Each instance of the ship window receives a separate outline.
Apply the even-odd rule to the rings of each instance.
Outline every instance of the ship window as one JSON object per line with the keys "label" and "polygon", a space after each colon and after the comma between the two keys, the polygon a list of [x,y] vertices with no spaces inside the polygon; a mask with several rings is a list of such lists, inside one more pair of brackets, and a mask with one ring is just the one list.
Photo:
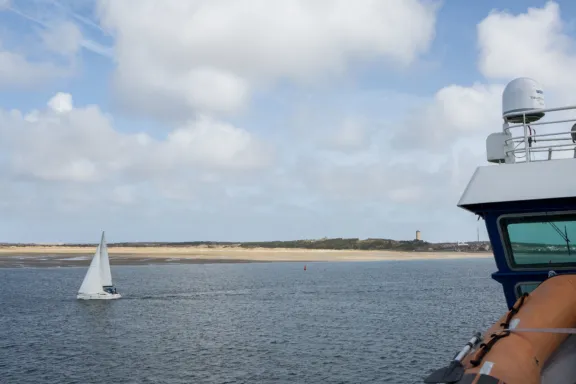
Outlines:
{"label": "ship window", "polygon": [[576,214],[553,215],[544,215],[502,218],[501,222],[504,242],[511,260],[512,267],[521,268],[535,268],[544,267],[548,269],[552,267],[572,266],[576,265]]}
{"label": "ship window", "polygon": [[521,296],[525,293],[529,293],[531,292],[538,287],[540,283],[522,283],[517,286],[517,297]]}

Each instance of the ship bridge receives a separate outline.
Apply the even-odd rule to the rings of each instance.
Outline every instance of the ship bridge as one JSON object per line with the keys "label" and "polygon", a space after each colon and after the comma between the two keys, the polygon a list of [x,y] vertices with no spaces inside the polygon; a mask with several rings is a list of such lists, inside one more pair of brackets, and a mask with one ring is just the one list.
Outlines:
{"label": "ship bridge", "polygon": [[535,80],[520,78],[509,83],[503,94],[503,127],[501,132],[491,134],[486,141],[487,160],[495,164],[478,167],[457,205],[484,218],[498,270],[491,276],[502,284],[508,307],[511,308],[519,296],[534,289],[551,274],[576,274],[576,106],[544,109],[543,92]]}

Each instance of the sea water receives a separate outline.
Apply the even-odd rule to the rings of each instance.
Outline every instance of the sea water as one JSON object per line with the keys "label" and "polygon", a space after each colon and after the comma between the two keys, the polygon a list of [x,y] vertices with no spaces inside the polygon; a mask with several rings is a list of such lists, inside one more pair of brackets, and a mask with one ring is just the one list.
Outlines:
{"label": "sea water", "polygon": [[446,365],[476,331],[483,331],[501,316],[506,309],[501,286],[489,278],[496,267],[492,259],[460,260],[309,263],[305,272],[302,263],[276,263],[112,266],[114,281],[123,299],[110,301],[81,301],[74,299],[87,268],[36,268],[0,269],[0,383],[116,383],[419,383],[433,369]]}

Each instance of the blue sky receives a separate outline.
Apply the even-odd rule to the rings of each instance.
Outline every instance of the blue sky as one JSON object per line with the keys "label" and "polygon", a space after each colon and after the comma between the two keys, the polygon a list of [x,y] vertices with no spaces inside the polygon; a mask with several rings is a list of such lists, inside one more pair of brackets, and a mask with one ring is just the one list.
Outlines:
{"label": "blue sky", "polygon": [[[417,228],[428,241],[463,241],[476,239],[477,218],[455,206],[475,167],[485,164],[484,141],[487,134],[499,130],[500,92],[507,81],[520,76],[533,76],[560,100],[567,100],[571,84],[561,80],[576,59],[572,49],[574,4],[567,1],[550,2],[534,1],[478,2],[413,0],[384,2],[358,1],[318,2],[314,7],[287,0],[275,4],[261,0],[230,1],[132,1],[0,0],[0,174],[5,186],[0,192],[0,241],[91,241],[105,228],[111,241],[150,240],[261,240],[330,237],[374,237],[412,239]],[[531,57],[516,55],[502,42],[514,42],[515,47],[531,46]],[[555,64],[557,68],[538,66],[539,59]],[[486,114],[486,121],[469,120],[477,114]],[[538,42],[525,37],[536,34]]]}

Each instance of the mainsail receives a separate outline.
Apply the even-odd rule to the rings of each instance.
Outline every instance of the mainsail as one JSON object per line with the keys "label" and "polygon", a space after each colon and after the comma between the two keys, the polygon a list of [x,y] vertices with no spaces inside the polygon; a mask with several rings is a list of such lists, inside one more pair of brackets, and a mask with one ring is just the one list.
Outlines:
{"label": "mainsail", "polygon": [[93,294],[97,293],[102,292],[101,276],[100,267],[100,246],[98,246],[81,286],[78,292],[80,294]]}
{"label": "mainsail", "polygon": [[100,272],[101,286],[105,287],[108,286],[112,286],[112,281],[111,272],[108,253],[107,246],[105,238],[105,234],[103,230],[101,240],[99,247],[100,257]]}

